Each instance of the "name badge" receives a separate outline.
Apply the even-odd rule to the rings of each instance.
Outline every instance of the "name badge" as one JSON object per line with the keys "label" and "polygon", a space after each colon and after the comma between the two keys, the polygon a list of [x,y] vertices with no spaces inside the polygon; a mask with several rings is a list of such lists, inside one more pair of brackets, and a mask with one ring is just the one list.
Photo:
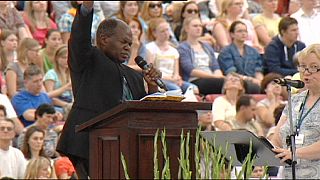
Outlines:
{"label": "name badge", "polygon": [[300,133],[299,134],[298,136],[295,136],[295,143],[301,145],[304,143],[304,135]]}

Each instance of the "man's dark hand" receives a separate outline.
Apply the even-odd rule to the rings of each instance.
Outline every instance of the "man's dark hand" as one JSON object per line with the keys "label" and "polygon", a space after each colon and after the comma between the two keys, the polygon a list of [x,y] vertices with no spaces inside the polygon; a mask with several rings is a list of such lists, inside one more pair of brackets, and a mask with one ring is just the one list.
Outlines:
{"label": "man's dark hand", "polygon": [[82,5],[83,4],[87,9],[92,9],[93,7],[94,1],[83,1]]}
{"label": "man's dark hand", "polygon": [[161,78],[162,76],[162,74],[158,69],[154,68],[153,64],[151,62],[149,65],[150,68],[147,69],[142,71],[144,76],[145,81],[148,83],[149,90],[149,94],[151,89],[155,89],[151,91],[155,92],[153,91],[158,88],[156,83],[155,80]]}

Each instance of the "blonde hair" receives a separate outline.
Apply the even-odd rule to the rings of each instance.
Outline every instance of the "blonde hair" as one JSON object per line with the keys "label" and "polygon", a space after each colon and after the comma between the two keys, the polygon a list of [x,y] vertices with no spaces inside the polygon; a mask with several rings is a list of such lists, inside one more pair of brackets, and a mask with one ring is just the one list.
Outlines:
{"label": "blonde hair", "polygon": [[147,38],[149,42],[154,41],[155,41],[156,38],[155,37],[153,34],[156,29],[157,29],[160,24],[165,22],[166,24],[167,22],[164,18],[160,17],[159,18],[155,18],[151,19],[148,25]]}
{"label": "blonde hair", "polygon": [[[6,55],[4,51],[4,46],[3,48],[2,44],[1,42],[0,55],[1,60],[0,65],[0,70],[3,71],[4,71],[8,64],[9,63],[7,59]],[[8,29],[2,29],[1,33],[0,34],[0,39],[1,41],[5,41],[10,35],[15,35],[17,37],[16,33],[15,32]]]}
{"label": "blonde hair", "polygon": [[[30,28],[29,26],[31,33],[35,32],[36,28],[36,20],[34,15],[34,11],[32,6],[33,6],[34,1],[26,1],[25,10],[25,12],[27,16],[30,21]],[[50,19],[47,14],[45,19],[47,28],[50,28],[51,26]]]}
{"label": "blonde hair", "polygon": [[64,85],[70,82],[70,78],[69,69],[67,68],[68,69],[64,72],[61,70],[58,62],[58,58],[67,54],[68,53],[68,49],[67,45],[60,45],[55,52],[54,61],[54,69],[57,74],[60,81],[61,81],[61,85]]}
{"label": "blonde hair", "polygon": [[42,177],[38,177],[40,170],[43,166],[48,165],[50,169],[47,170],[50,171],[50,177],[46,177],[48,178],[55,179],[57,178],[55,172],[55,171],[52,165],[51,166],[51,162],[48,158],[41,156],[37,157],[39,158],[34,158],[30,160],[26,168],[25,175],[24,179],[38,179]]}
{"label": "blonde hair", "polygon": [[[154,1],[144,1],[141,11],[141,17],[144,21],[148,22],[149,20],[154,18],[155,17],[151,17],[149,13],[149,4],[153,2]],[[163,9],[161,5],[161,10],[159,18],[160,16],[161,18],[162,12],[163,14]]]}
{"label": "blonde hair", "polygon": [[[21,42],[18,48],[17,53],[17,57],[19,62],[26,65],[31,63],[33,63],[28,61],[30,61],[27,56],[27,52],[33,48],[38,47],[36,46],[41,47],[41,44],[40,46],[39,42],[32,38],[24,38]],[[36,64],[35,62],[34,64]]]}
{"label": "blonde hair", "polygon": [[201,23],[201,19],[198,17],[189,17],[185,19],[184,18],[183,25],[181,31],[180,38],[179,36],[180,41],[183,41],[187,39],[187,32],[185,31],[186,27],[190,26],[189,25],[192,21],[198,19]]}
{"label": "blonde hair", "polygon": [[228,28],[228,24],[226,20],[227,15],[227,11],[230,6],[232,6],[232,5],[234,1],[235,0],[223,0],[221,4],[221,8],[220,13],[216,20],[222,24],[227,30]]}
{"label": "blonde hair", "polygon": [[308,55],[312,54],[312,53],[316,55],[317,58],[320,62],[320,44],[313,44],[311,45],[310,45],[301,51],[299,52],[298,57],[299,65]]}

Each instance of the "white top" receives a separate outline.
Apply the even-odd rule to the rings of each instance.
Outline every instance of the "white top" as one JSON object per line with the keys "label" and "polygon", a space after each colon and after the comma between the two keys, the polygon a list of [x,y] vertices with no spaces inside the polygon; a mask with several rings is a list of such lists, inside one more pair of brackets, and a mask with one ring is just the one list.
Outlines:
{"label": "white top", "polygon": [[314,10],[314,14],[310,16],[305,15],[305,14],[301,8],[296,12],[290,16],[294,18],[298,21],[299,33],[299,40],[305,43],[306,45],[307,46],[315,43],[319,43],[320,41],[320,34],[319,30],[320,18],[320,13],[315,11]]}
{"label": "white top", "polygon": [[168,50],[163,51],[159,49],[159,48],[154,41],[147,44],[146,43],[146,48],[151,54],[155,56],[155,60],[154,64],[156,68],[157,68],[162,72],[162,76],[165,77],[172,77],[174,74],[175,66],[175,62],[178,62],[179,54],[179,53],[175,47],[170,46]]}
{"label": "white top", "polygon": [[17,118],[17,115],[9,99],[6,95],[0,94],[0,104],[4,106],[5,106],[7,114],[7,118]]}
{"label": "white top", "polygon": [[24,178],[25,170],[26,170],[27,162],[22,152],[18,149],[10,146],[8,151],[3,151],[5,150],[0,149],[0,177],[10,177],[16,179],[20,179]]}
{"label": "white top", "polygon": [[232,120],[235,119],[236,113],[236,106],[231,104],[229,101],[228,102],[224,96],[218,96],[214,101],[212,105],[212,115],[213,119],[212,124],[214,127],[214,122],[218,120],[222,120],[231,123]]}

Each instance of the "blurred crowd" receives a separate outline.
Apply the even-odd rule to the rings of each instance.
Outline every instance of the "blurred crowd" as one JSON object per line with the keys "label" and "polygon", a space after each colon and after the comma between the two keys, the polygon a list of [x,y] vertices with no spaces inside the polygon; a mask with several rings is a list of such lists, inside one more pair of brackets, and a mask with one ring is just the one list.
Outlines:
{"label": "blurred crowd", "polygon": [[[160,70],[162,74],[162,78],[169,90],[177,90],[185,93],[190,86],[198,100],[212,102],[212,112],[200,116],[199,123],[205,130],[222,130],[247,129],[258,135],[271,138],[275,127],[287,100],[287,90],[272,81],[278,78],[300,79],[298,58],[299,52],[309,45],[320,42],[320,34],[316,27],[320,22],[320,2],[315,0],[192,0],[190,1],[95,1],[94,12],[91,30],[91,41],[94,46],[96,42],[96,32],[100,22],[107,18],[119,18],[130,26],[133,38],[131,48],[131,54],[125,64],[138,71],[142,71],[134,61],[136,56],[140,56]],[[56,152],[55,148],[64,123],[76,97],[72,91],[68,62],[68,43],[75,14],[82,1],[0,1],[0,168],[0,177],[35,179],[40,178],[54,178],[63,179],[76,178],[74,167],[68,158]],[[293,94],[302,90],[292,89]]]}

